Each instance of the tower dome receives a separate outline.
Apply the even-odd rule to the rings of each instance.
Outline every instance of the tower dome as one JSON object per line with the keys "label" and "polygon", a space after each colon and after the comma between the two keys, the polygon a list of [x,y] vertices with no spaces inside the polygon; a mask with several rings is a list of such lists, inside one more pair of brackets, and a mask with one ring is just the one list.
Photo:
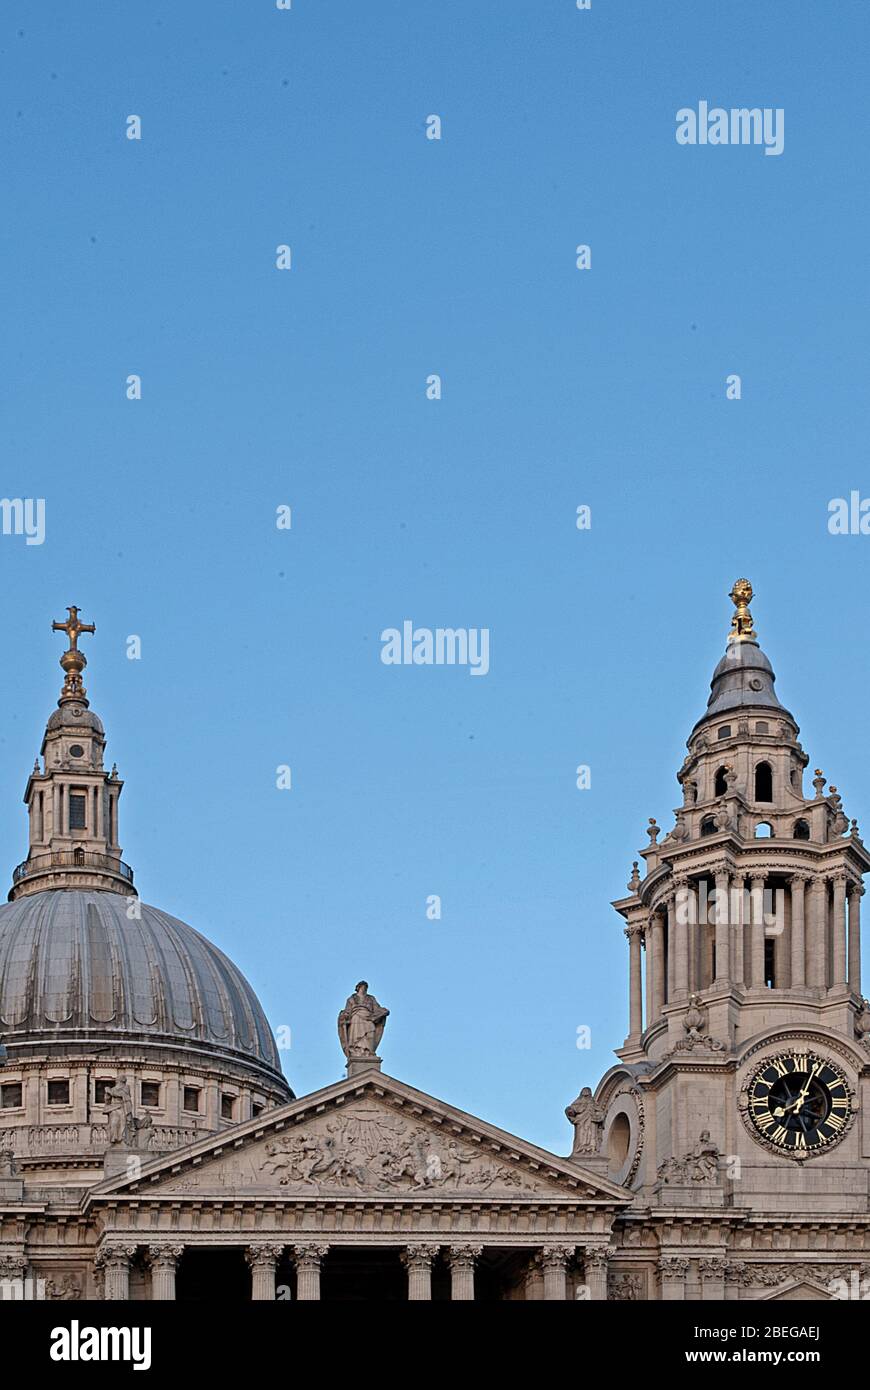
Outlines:
{"label": "tower dome", "polygon": [[24,793],[30,816],[29,855],[14,871],[8,904],[0,908],[0,1037],[8,1054],[0,1072],[0,1146],[40,1172],[59,1166],[95,1167],[111,1139],[106,1088],[128,1094],[126,1141],[153,1154],[174,1149],[293,1097],[281,1070],[275,1040],[254,990],[231,960],[190,925],[138,899],[132,870],[121,858],[117,809],[123,785],[115,767],[104,769],[105,734],[101,720],[90,710],[81,677],[87,660],[77,646],[81,633],[94,631],[71,606],[67,621],[52,626],[68,634],[69,648],[60,659],[65,677],[57,709],[48,720],[40,752]]}

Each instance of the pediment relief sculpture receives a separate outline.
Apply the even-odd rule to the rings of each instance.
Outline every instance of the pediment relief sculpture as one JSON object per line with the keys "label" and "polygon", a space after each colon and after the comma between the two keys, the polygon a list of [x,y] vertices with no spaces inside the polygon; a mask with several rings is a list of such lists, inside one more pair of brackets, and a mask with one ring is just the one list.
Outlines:
{"label": "pediment relief sculpture", "polygon": [[278,1133],[240,1153],[205,1159],[197,1169],[174,1173],[159,1183],[160,1189],[195,1193],[233,1188],[262,1190],[271,1188],[302,1195],[364,1193],[386,1194],[429,1193],[471,1195],[478,1193],[531,1194],[554,1191],[554,1182],[528,1173],[520,1163],[500,1160],[498,1156],[466,1140],[396,1114],[381,1104],[364,1103],[351,1109],[331,1110],[288,1132]]}

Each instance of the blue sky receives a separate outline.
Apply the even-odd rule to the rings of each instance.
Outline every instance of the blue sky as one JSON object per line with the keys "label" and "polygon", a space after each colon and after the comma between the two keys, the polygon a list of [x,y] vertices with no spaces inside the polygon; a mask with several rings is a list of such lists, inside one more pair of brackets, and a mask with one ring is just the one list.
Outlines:
{"label": "blue sky", "polygon": [[[870,538],[828,535],[828,499],[869,489],[865,4],[597,0],[583,13],[569,0],[296,0],[288,13],[263,0],[36,7],[8,0],[0,24],[0,116],[4,169],[0,261],[6,331],[0,352],[4,496],[46,499],[45,544],[0,535],[6,657],[0,665],[0,860],[11,870],[27,849],[22,790],[61,680],[50,622],[75,602],[96,625],[86,683],[123,777],[122,842],[143,897],[192,923],[239,961],[277,1026],[293,1030],[284,1068],[299,1094],[342,1074],[334,1016],[361,975],[392,1012],[381,1051],[388,1072],[557,1151],[571,1146],[563,1106],[607,1069],[626,1032],[627,946],[609,900],[621,896],[649,815],[669,828],[685,738],[702,709],[729,622],[728,588],[741,573],[754,581],[756,625],[810,756],[841,789],[846,811],[870,827],[866,602]],[[419,625],[489,628],[491,671],[381,665],[379,634],[409,618]],[[677,146],[674,113],[696,103],[784,108],[785,148]],[[275,269],[275,247],[292,246],[293,270]],[[592,270],[575,269],[577,244],[592,246]],[[142,400],[125,399],[128,374],[142,375]],[[278,505],[293,506],[292,530],[275,529]],[[725,400],[728,374],[741,374],[742,399]],[[142,141],[125,138],[127,115],[142,117]],[[275,788],[278,765],[292,766],[292,791]],[[592,506],[592,530],[575,529],[579,504]],[[142,660],[126,659],[127,635],[142,637]],[[442,400],[426,400],[429,374],[442,376]],[[591,767],[591,789],[574,788],[577,764]],[[426,918],[428,895],[442,896],[442,920]],[[429,114],[443,120],[441,141],[424,136]],[[592,1048],[576,1049],[578,1026],[592,1027]]]}

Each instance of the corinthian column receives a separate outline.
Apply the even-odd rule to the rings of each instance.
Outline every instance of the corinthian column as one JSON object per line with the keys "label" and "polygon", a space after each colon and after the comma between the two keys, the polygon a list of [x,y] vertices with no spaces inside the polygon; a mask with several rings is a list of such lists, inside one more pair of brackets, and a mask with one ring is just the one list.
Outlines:
{"label": "corinthian column", "polygon": [[827,890],[825,880],[818,876],[812,879],[809,886],[807,948],[807,983],[815,987],[825,987],[827,980],[827,933],[826,926],[827,904]]}
{"label": "corinthian column", "polygon": [[730,876],[727,871],[721,870],[715,874],[716,896],[715,940],[715,984],[722,985],[729,983],[730,943],[732,928],[730,917],[730,900],[729,896]]}
{"label": "corinthian column", "polygon": [[[321,1264],[328,1252],[330,1246],[323,1244],[306,1244],[293,1246],[293,1253],[297,1274],[297,1301],[315,1301],[320,1299],[320,1280]],[[274,1298],[274,1282],[270,1297]]]}
{"label": "corinthian column", "polygon": [[607,1301],[607,1281],[608,1263],[615,1251],[615,1247],[587,1247],[584,1256],[584,1281],[588,1291],[589,1301]]}
{"label": "corinthian column", "polygon": [[745,941],[746,901],[745,876],[739,872],[732,880],[730,901],[733,905],[732,916],[733,921],[731,954],[732,958],[732,981],[740,988],[744,987],[746,976],[744,949]]}
{"label": "corinthian column", "polygon": [[850,882],[848,889],[848,982],[851,990],[856,994],[861,995],[861,950],[860,927],[860,900],[865,890],[863,884],[856,882]]}
{"label": "corinthian column", "polygon": [[408,1272],[408,1301],[431,1301],[431,1275],[432,1265],[439,1252],[440,1246],[432,1244],[422,1244],[408,1247],[403,1253],[402,1258]]}
{"label": "corinthian column", "polygon": [[451,1274],[451,1301],[472,1301],[475,1295],[474,1280],[475,1265],[483,1250],[482,1245],[456,1245],[449,1248],[448,1257]]}
{"label": "corinthian column", "polygon": [[630,951],[630,968],[629,991],[630,1019],[629,1036],[639,1038],[643,1029],[642,989],[641,984],[641,945],[642,927],[638,922],[625,928],[625,934],[629,941]]}
{"label": "corinthian column", "polygon": [[176,1276],[177,1264],[184,1251],[184,1246],[180,1244],[159,1243],[150,1245],[147,1252],[152,1274],[152,1301],[174,1301],[176,1297]]}
{"label": "corinthian column", "polygon": [[565,1301],[567,1297],[567,1268],[569,1261],[575,1256],[575,1246],[546,1246],[540,1251],[540,1262],[543,1270],[544,1282],[544,1299],[552,1301]]}
{"label": "corinthian column", "polygon": [[846,875],[843,871],[832,874],[833,896],[832,929],[832,988],[843,988],[847,980],[846,897]]}
{"label": "corinthian column", "polygon": [[680,879],[676,885],[674,906],[675,926],[674,953],[675,957],[674,975],[675,983],[675,999],[685,999],[689,994],[689,933],[692,916],[692,892],[688,880]]}
{"label": "corinthian column", "polygon": [[683,1257],[665,1256],[659,1260],[659,1271],[661,1283],[661,1297],[663,1301],[685,1301],[685,1282],[689,1267],[689,1261]]}
{"label": "corinthian column", "polygon": [[675,896],[672,892],[667,901],[667,978],[666,999],[669,1004],[673,1002],[676,994],[676,919]]}
{"label": "corinthian column", "polygon": [[664,936],[665,932],[663,910],[660,905],[653,916],[651,928],[652,942],[653,989],[652,1010],[648,1023],[651,1023],[660,1017],[665,1003],[666,992]]}
{"label": "corinthian column", "polygon": [[802,987],[806,984],[806,945],[805,922],[805,890],[807,878],[805,874],[795,874],[789,880],[791,895],[791,986]]}
{"label": "corinthian column", "polygon": [[104,1246],[97,1254],[97,1264],[104,1269],[104,1301],[129,1301],[129,1287],[130,1265],[138,1247],[134,1244]]}
{"label": "corinthian column", "polygon": [[753,875],[750,878],[751,892],[751,988],[756,989],[763,989],[765,985],[765,942],[764,897],[765,875]]}
{"label": "corinthian column", "polygon": [[252,1273],[252,1301],[275,1301],[276,1293],[276,1268],[284,1249],[281,1243],[260,1243],[247,1247],[245,1256]]}

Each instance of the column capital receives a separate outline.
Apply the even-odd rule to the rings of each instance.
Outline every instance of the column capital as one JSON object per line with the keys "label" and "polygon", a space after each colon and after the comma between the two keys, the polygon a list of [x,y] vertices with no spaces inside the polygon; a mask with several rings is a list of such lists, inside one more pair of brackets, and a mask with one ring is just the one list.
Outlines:
{"label": "column capital", "polygon": [[841,886],[845,887],[847,884],[847,875],[845,869],[840,868],[831,871],[827,873],[826,880],[835,886]]}
{"label": "column capital", "polygon": [[715,1257],[703,1258],[698,1261],[698,1269],[702,1278],[717,1279],[721,1279],[725,1277],[726,1265],[725,1257]]}
{"label": "column capital", "polygon": [[103,1244],[97,1252],[94,1263],[99,1268],[121,1267],[128,1267],[135,1256],[139,1247],[134,1243],[117,1243],[113,1242]]}
{"label": "column capital", "polygon": [[250,1268],[266,1265],[274,1265],[282,1257],[285,1247],[283,1243],[263,1242],[249,1245],[245,1250],[245,1259]]}
{"label": "column capital", "polygon": [[763,888],[768,876],[766,872],[757,870],[751,870],[747,872],[751,883],[754,885],[758,884]]}
{"label": "column capital", "polygon": [[812,879],[813,875],[808,871],[796,871],[789,875],[786,882],[792,887],[799,885],[806,885]]}
{"label": "column capital", "polygon": [[447,1260],[452,1268],[460,1268],[473,1269],[483,1250],[483,1245],[454,1245],[447,1248]]}
{"label": "column capital", "polygon": [[847,883],[847,893],[850,897],[854,896],[859,898],[864,895],[866,889],[864,884],[859,880],[849,879]]}
{"label": "column capital", "polygon": [[630,940],[635,937],[643,938],[644,932],[644,927],[642,923],[637,922],[627,925],[624,929],[624,935]]}
{"label": "column capital", "polygon": [[568,1263],[576,1257],[577,1247],[569,1245],[549,1245],[541,1248],[538,1253],[537,1258],[544,1269],[563,1269],[567,1267]]}
{"label": "column capital", "polygon": [[185,1245],[165,1242],[151,1244],[146,1247],[147,1258],[152,1268],[175,1269],[185,1250]]}
{"label": "column capital", "polygon": [[583,1253],[584,1263],[588,1269],[605,1270],[609,1262],[616,1253],[617,1246],[592,1246],[584,1248]]}
{"label": "column capital", "polygon": [[24,1279],[27,1267],[27,1261],[23,1251],[20,1255],[16,1253],[0,1255],[0,1281]]}
{"label": "column capital", "polygon": [[661,1275],[666,1278],[681,1279],[689,1272],[689,1260],[681,1257],[666,1256],[659,1260],[658,1265]]}
{"label": "column capital", "polygon": [[407,1269],[431,1269],[432,1264],[439,1254],[441,1247],[436,1244],[421,1243],[421,1244],[410,1245],[400,1252],[400,1259]]}
{"label": "column capital", "polygon": [[327,1244],[313,1243],[297,1244],[291,1247],[292,1257],[298,1270],[319,1268],[321,1262],[329,1252],[330,1246]]}

